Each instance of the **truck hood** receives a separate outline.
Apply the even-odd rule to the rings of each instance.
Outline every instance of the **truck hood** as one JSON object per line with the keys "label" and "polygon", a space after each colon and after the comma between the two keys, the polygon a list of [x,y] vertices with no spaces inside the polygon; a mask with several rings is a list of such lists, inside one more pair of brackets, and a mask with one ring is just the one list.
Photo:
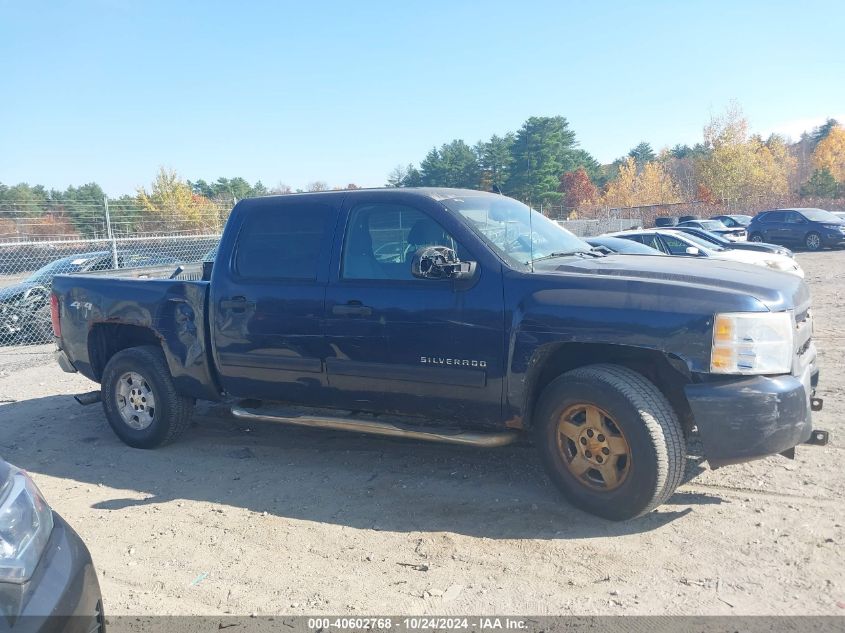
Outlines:
{"label": "truck hood", "polygon": [[617,254],[599,258],[568,258],[544,262],[542,267],[537,268],[538,273],[548,274],[575,273],[654,281],[665,284],[675,284],[744,294],[753,297],[773,311],[807,307],[810,299],[808,287],[799,276],[771,270],[762,266],[712,258],[697,259],[693,258]]}

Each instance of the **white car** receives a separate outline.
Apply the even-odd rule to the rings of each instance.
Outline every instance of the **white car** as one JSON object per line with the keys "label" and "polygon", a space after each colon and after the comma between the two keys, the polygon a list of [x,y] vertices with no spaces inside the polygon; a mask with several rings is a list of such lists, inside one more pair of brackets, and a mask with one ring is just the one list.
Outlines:
{"label": "white car", "polygon": [[716,260],[740,262],[762,266],[772,269],[796,275],[803,278],[804,272],[795,260],[787,256],[772,253],[724,248],[700,239],[693,235],[679,231],[668,229],[652,229],[617,232],[609,235],[639,242],[672,256],[704,257]]}

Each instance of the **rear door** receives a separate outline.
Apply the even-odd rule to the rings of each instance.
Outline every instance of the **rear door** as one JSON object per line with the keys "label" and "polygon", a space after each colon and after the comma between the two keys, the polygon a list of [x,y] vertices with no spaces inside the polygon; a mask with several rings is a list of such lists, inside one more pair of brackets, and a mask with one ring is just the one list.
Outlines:
{"label": "rear door", "polygon": [[807,232],[808,224],[807,220],[801,215],[794,211],[789,211],[784,213],[783,232],[783,241],[793,242],[803,242]]}
{"label": "rear door", "polygon": [[[344,240],[337,245],[326,301],[326,333],[330,353],[326,364],[335,407],[423,416],[429,419],[472,424],[495,424],[500,422],[504,363],[504,308],[500,267],[479,261],[478,254],[465,249],[451,229],[441,224],[445,210],[438,214],[434,201],[405,197],[392,201],[381,195],[355,194],[345,214]],[[445,246],[455,249],[462,260],[480,262],[474,279],[467,281],[417,279],[411,273],[411,261],[418,248],[434,245]]]}
{"label": "rear door", "polygon": [[222,245],[212,273],[210,315],[216,363],[224,389],[232,396],[289,401],[305,404],[318,404],[325,395],[326,381],[324,362],[326,347],[322,327],[329,260],[338,211],[333,202],[342,200],[339,195],[277,197],[252,201],[242,210],[236,209],[231,220],[236,237],[227,234],[223,240],[234,240],[234,246]]}
{"label": "rear door", "polygon": [[761,219],[761,227],[765,241],[770,241],[779,243],[791,241],[786,234],[786,229],[785,222],[786,212],[780,211],[773,211],[768,213]]}

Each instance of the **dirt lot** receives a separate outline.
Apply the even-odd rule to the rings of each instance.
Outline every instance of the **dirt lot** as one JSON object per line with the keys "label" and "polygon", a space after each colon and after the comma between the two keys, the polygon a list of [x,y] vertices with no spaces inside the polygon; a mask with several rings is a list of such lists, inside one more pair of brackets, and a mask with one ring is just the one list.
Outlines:
{"label": "dirt lot", "polygon": [[100,574],[107,611],[112,614],[374,614],[509,614],[845,614],[845,514],[843,452],[845,433],[845,335],[840,324],[845,306],[845,251],[798,255],[814,292],[817,342],[821,351],[823,412],[816,414],[816,426],[833,431],[832,446],[799,448],[795,462],[779,457],[717,471],[705,470],[655,513],[635,522],[614,525],[576,511],[561,501],[540,470],[530,447],[483,451],[264,425],[246,426],[227,416],[222,407],[202,407],[195,426],[180,443],[152,452],[129,449],[114,438],[98,406],[80,407],[68,395],[94,388],[86,379],[34,361],[45,356],[0,357],[0,455],[31,472],[54,508],[71,522],[89,545]]}

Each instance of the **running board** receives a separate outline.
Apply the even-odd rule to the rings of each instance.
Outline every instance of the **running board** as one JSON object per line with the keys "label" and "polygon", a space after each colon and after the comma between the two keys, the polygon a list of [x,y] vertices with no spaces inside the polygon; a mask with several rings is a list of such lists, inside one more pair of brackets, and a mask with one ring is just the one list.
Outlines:
{"label": "running board", "polygon": [[76,401],[81,405],[86,406],[97,403],[101,401],[101,393],[99,389],[95,391],[87,392],[88,393],[78,394],[73,396]]}
{"label": "running board", "polygon": [[502,432],[473,432],[408,426],[397,421],[381,421],[372,416],[366,418],[352,417],[313,416],[300,409],[285,409],[274,415],[269,412],[261,413],[238,406],[232,406],[231,411],[234,417],[244,420],[251,420],[275,422],[299,426],[355,432],[436,442],[489,448],[505,446],[514,442],[520,436],[516,433],[508,431]]}

